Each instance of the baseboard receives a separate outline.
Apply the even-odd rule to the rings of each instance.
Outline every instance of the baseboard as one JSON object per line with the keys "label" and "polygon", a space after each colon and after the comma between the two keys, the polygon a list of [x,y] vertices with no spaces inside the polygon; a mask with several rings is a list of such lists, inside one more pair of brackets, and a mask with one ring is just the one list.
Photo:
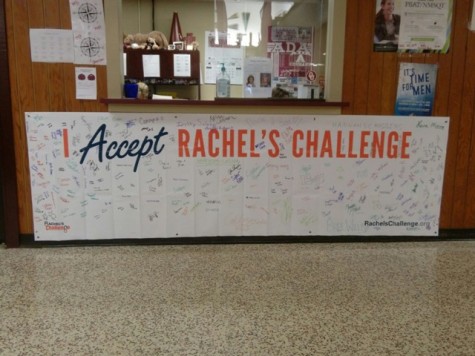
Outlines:
{"label": "baseboard", "polygon": [[176,245],[199,244],[252,244],[275,243],[356,243],[387,242],[412,242],[437,241],[475,240],[475,229],[445,229],[439,231],[439,236],[248,236],[222,237],[158,238],[137,239],[89,240],[59,241],[34,241],[34,234],[24,234],[20,235],[20,247],[72,246],[129,245]]}

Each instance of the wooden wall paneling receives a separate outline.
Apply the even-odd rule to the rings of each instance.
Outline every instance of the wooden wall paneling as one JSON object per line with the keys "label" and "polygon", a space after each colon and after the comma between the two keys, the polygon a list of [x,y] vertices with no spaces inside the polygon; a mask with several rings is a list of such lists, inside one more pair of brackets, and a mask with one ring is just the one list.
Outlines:
{"label": "wooden wall paneling", "polygon": [[355,84],[354,99],[354,114],[367,114],[367,109],[368,101],[371,96],[369,92],[370,55],[373,47],[374,19],[375,14],[374,3],[370,1],[366,1],[362,2],[358,2],[359,7],[357,32],[358,30],[357,41],[355,71]]}
{"label": "wooden wall paneling", "polygon": [[459,127],[461,104],[461,91],[464,74],[464,62],[456,59],[465,58],[465,50],[466,41],[467,23],[460,24],[459,19],[467,10],[467,6],[461,1],[454,2],[450,52],[454,60],[451,64],[449,70],[450,81],[447,83],[448,87],[448,109],[447,114],[450,118],[450,124],[448,141],[447,146],[446,159],[441,210],[440,227],[452,227],[453,205],[456,192],[454,191],[455,169],[457,158],[457,139]]}
{"label": "wooden wall paneling", "polygon": [[468,36],[467,41],[467,50],[465,60],[465,68],[466,68],[461,95],[463,97],[460,118],[460,127],[457,144],[457,159],[455,171],[456,172],[454,186],[454,190],[456,194],[454,201],[454,210],[452,219],[452,223],[458,226],[466,227],[467,209],[467,204],[470,203],[467,199],[467,193],[471,182],[468,181],[471,145],[473,141],[472,134],[474,112],[473,108],[475,100],[475,71],[470,69],[475,65],[475,41],[473,36]]}
{"label": "wooden wall paneling", "polygon": [[[472,110],[469,115],[468,111],[469,105],[467,101],[467,115],[471,116],[472,126],[470,148],[467,177],[467,190],[465,195],[466,205],[464,220],[463,226],[470,227],[475,226],[475,176],[475,126],[474,122],[475,114],[475,106],[474,93],[472,92],[470,109]],[[475,59],[473,54],[475,51],[475,35],[473,32],[469,34],[469,52],[472,53],[470,63],[468,64],[472,69],[475,65]],[[471,87],[473,91],[475,84],[475,79],[472,75],[471,80]]]}
{"label": "wooden wall paneling", "polygon": [[398,58],[396,53],[384,53],[383,78],[381,85],[381,103],[380,110],[379,114],[384,115],[394,115],[396,93],[397,91],[398,75],[399,67],[398,62]]}
{"label": "wooden wall paneling", "polygon": [[[25,89],[27,89],[34,98],[35,106],[35,111],[49,111],[49,105],[50,90],[49,85],[49,70],[51,66],[50,64],[38,62],[32,62],[31,64],[32,76],[28,82],[23,83]],[[45,28],[44,10],[42,2],[38,1],[30,1],[28,4],[28,10],[27,14],[28,22],[28,27],[31,29],[41,29]],[[25,46],[29,47],[30,41],[28,36],[28,41],[25,42]]]}
{"label": "wooden wall paneling", "polygon": [[447,228],[451,226],[452,207],[453,195],[453,185],[455,173],[453,167],[456,154],[456,150],[449,149],[453,144],[455,136],[453,126],[457,120],[454,116],[451,117],[449,112],[450,100],[451,77],[452,65],[457,65],[453,60],[453,50],[451,49],[449,53],[445,55],[442,55],[439,61],[438,82],[434,108],[434,115],[439,116],[450,116],[449,136],[447,144],[446,160],[443,185],[443,189],[440,218],[440,228]]}
{"label": "wooden wall paneling", "polygon": [[412,59],[411,62],[414,63],[425,63],[425,54],[419,53],[412,55]]}
{"label": "wooden wall paneling", "polygon": [[[45,17],[45,22],[46,28],[62,29],[62,23],[61,19],[64,14],[62,13],[61,4],[65,0],[42,0]],[[70,26],[65,29],[69,29],[72,27]]]}
{"label": "wooden wall paneling", "polygon": [[[475,226],[475,184],[472,182],[475,182],[475,123],[472,122],[475,120],[475,99],[472,103],[472,121],[471,143],[469,163],[468,171],[467,184],[467,192],[466,196],[467,202],[465,212],[465,225],[470,227]],[[475,35],[475,31],[468,31],[468,51],[475,52],[475,41],[474,39]],[[475,65],[472,56],[472,61],[468,64],[472,69]],[[475,6],[472,2],[472,8]],[[470,12],[472,15],[472,10],[471,8]]]}
{"label": "wooden wall paneling", "polygon": [[14,36],[15,32],[14,9],[14,5],[18,5],[18,1],[10,0],[5,0],[5,12],[7,44],[9,67],[11,103],[13,134],[13,140],[15,148],[15,165],[18,202],[18,215],[19,233],[21,233],[22,225],[22,216],[24,216],[21,205],[21,200],[24,195],[20,192],[20,188],[22,185],[21,168],[20,170],[21,165],[18,159],[20,154],[17,148],[18,137],[19,135],[17,125],[19,115],[22,115],[20,105],[20,98],[18,94],[18,87],[19,87],[17,75],[15,75],[18,66],[17,59],[17,55]]}
{"label": "wooden wall paneling", "polygon": [[441,54],[435,53],[425,53],[424,56],[424,63],[430,64],[434,64],[438,63],[438,59],[440,55]]}
{"label": "wooden wall paneling", "polygon": [[[471,227],[475,226],[475,183],[474,185],[475,179],[475,125],[473,122],[475,118],[475,99],[471,103],[472,119],[471,142],[470,148],[468,169],[467,178],[466,198],[464,222],[464,226]],[[469,35],[468,46],[468,51],[472,53],[475,52],[475,33],[470,31]],[[472,69],[475,65],[475,61],[472,55],[469,65]]]}
{"label": "wooden wall paneling", "polygon": [[[97,82],[98,98],[107,98],[107,70],[106,66],[97,66],[97,76],[98,80]],[[107,112],[109,107],[105,104],[101,103],[97,100],[97,106],[96,111],[101,112]]]}
{"label": "wooden wall paneling", "polygon": [[49,111],[49,102],[50,98],[49,83],[49,73],[50,65],[45,63],[31,63],[31,77],[28,83],[23,83],[23,90],[27,90],[34,99],[34,111]]}
{"label": "wooden wall paneling", "polygon": [[[64,82],[63,63],[53,63],[55,64],[50,64],[48,82],[49,92],[50,94],[49,111],[64,111],[65,107],[64,102],[64,94],[63,90]],[[43,7],[45,15],[45,27],[50,28],[61,29],[61,18],[62,14],[60,10],[60,4],[61,0],[43,0]]]}
{"label": "wooden wall paneling", "polygon": [[[357,49],[358,30],[359,4],[355,1],[349,1],[347,4],[347,12],[345,28],[345,54],[343,70],[344,72],[343,78],[342,101],[350,103],[347,107],[342,107],[342,113],[349,115],[354,112],[354,101],[355,79],[354,75],[355,71],[355,61]],[[351,17],[347,15],[351,13]]]}
{"label": "wooden wall paneling", "polygon": [[7,247],[19,247],[19,219],[18,206],[17,185],[15,165],[15,156],[13,132],[12,111],[9,72],[9,65],[7,45],[7,40],[6,7],[4,1],[0,0],[0,73],[2,73],[2,80],[0,80],[0,108],[0,149],[0,184],[2,204],[1,211],[2,236],[0,238],[0,242],[4,242]]}
{"label": "wooden wall paneling", "polygon": [[371,52],[369,59],[368,91],[367,109],[366,112],[369,115],[376,115],[380,114],[381,110],[382,92],[382,86],[384,79],[384,53],[376,52]]}
{"label": "wooden wall paneling", "polygon": [[[437,56],[438,71],[437,72],[437,84],[434,102],[433,115],[436,116],[449,116],[449,100],[451,76],[450,75],[453,62],[453,50],[449,49],[448,54],[441,54]],[[439,224],[441,228],[446,228],[450,226],[451,214],[451,209],[448,208],[451,204],[453,193],[453,186],[454,172],[449,172],[449,160],[446,158],[446,169],[444,175],[442,200],[441,205],[441,211]],[[453,118],[450,118],[449,134],[450,136],[451,129]],[[447,153],[446,156],[448,158]]]}
{"label": "wooden wall paneling", "polygon": [[11,61],[10,73],[12,80],[12,92],[15,94],[13,100],[17,99],[14,104],[19,110],[15,114],[14,120],[18,122],[18,116],[23,114],[22,109],[31,110],[35,107],[35,99],[32,92],[32,69],[30,57],[29,38],[29,24],[25,17],[28,13],[28,1],[24,0],[10,0],[11,10],[9,19],[12,25],[8,35],[9,54],[11,52],[14,58],[10,57]]}
{"label": "wooden wall paneling", "polygon": [[[465,201],[464,197],[467,171],[465,165],[461,163],[466,159],[468,152],[468,148],[464,147],[467,143],[463,141],[466,134],[463,131],[466,126],[463,122],[462,113],[462,104],[465,99],[463,90],[465,77],[469,69],[465,67],[466,63],[465,60],[459,60],[452,66],[449,101],[449,116],[452,118],[448,145],[446,170],[451,171],[446,173],[445,178],[449,175],[448,188],[452,190],[449,194],[450,201],[444,200],[451,207],[450,214],[450,226],[462,226]],[[467,54],[467,45],[468,25],[470,4],[468,0],[459,0],[454,2],[454,14],[455,18],[453,26],[453,42],[454,58],[465,58]],[[442,211],[445,213],[445,206]]]}
{"label": "wooden wall paneling", "polygon": [[5,0],[5,14],[6,26],[7,42],[8,50],[7,50],[9,65],[10,82],[10,86],[12,109],[12,121],[14,121],[14,118],[18,116],[20,111],[19,108],[19,98],[16,94],[18,90],[18,85],[16,76],[11,75],[15,72],[14,68],[16,68],[16,57],[17,59],[16,51],[14,43],[14,32],[13,9],[13,0]]}
{"label": "wooden wall paneling", "polygon": [[437,56],[436,64],[438,65],[437,78],[437,83],[434,104],[433,112],[434,116],[448,116],[449,97],[450,79],[451,81],[450,74],[451,68],[453,55],[453,51],[449,50],[448,54],[441,54]]}
{"label": "wooden wall paneling", "polygon": [[26,136],[24,121],[24,113],[30,111],[36,111],[35,99],[32,93],[32,67],[29,43],[28,0],[11,0],[9,3],[10,9],[9,15],[7,18],[11,23],[11,27],[8,36],[8,45],[9,51],[13,51],[14,56],[10,62],[11,93],[13,98],[12,103],[17,180],[18,189],[20,233],[30,233],[33,231],[32,222],[31,191],[30,187],[29,170]]}

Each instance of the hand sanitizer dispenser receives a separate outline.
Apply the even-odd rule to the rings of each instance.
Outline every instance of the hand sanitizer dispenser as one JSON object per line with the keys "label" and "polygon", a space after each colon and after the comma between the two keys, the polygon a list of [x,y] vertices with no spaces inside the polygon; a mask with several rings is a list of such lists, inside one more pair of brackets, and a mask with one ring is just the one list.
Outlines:
{"label": "hand sanitizer dispenser", "polygon": [[221,98],[229,98],[230,96],[230,78],[226,71],[224,64],[225,63],[221,63],[222,65],[220,72],[217,77],[216,82],[216,97]]}

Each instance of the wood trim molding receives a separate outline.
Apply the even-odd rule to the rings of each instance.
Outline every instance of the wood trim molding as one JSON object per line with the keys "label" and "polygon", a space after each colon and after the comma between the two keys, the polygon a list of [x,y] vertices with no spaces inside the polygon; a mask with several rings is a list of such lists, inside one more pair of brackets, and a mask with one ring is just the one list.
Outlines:
{"label": "wood trim molding", "polygon": [[311,99],[278,99],[268,98],[260,99],[238,98],[218,98],[215,100],[156,100],[128,99],[124,98],[120,99],[104,98],[99,101],[105,104],[147,105],[165,105],[192,106],[265,106],[269,107],[278,106],[307,107],[345,107],[350,105],[346,102],[328,102],[323,100]]}

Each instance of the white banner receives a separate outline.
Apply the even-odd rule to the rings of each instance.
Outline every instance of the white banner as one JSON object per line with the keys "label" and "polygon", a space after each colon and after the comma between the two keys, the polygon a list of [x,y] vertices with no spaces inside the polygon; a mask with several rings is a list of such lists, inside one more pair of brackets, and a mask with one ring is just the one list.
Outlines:
{"label": "white banner", "polygon": [[449,121],[446,117],[322,116],[288,116],[204,114],[54,113],[31,112],[26,114],[35,237],[36,241],[63,240],[221,236],[396,235],[437,235]]}

